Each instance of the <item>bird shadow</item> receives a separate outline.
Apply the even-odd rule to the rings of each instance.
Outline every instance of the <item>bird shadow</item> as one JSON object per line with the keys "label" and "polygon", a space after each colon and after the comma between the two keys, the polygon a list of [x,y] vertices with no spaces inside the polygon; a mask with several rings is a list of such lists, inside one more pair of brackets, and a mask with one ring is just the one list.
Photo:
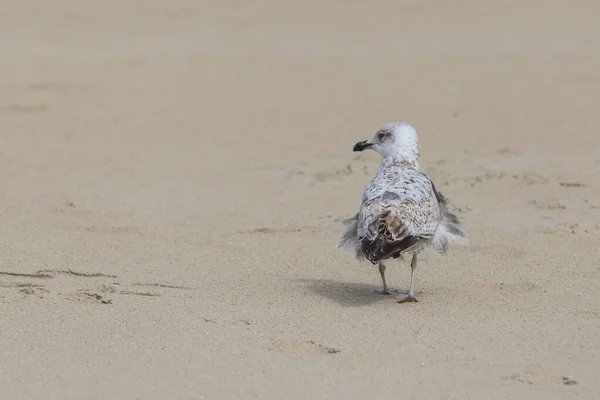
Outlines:
{"label": "bird shadow", "polygon": [[366,306],[383,301],[389,301],[393,299],[393,296],[387,296],[376,293],[376,290],[382,289],[379,286],[361,283],[347,282],[343,282],[325,279],[299,279],[298,281],[306,285],[306,287],[314,293],[320,296],[334,301],[344,307],[357,307]]}

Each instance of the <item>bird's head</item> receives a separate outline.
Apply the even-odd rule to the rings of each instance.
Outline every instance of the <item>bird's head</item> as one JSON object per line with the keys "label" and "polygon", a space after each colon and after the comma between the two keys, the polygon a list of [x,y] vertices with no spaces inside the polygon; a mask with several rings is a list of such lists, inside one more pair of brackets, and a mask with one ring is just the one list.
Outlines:
{"label": "bird's head", "polygon": [[393,122],[382,126],[371,139],[357,142],[352,151],[362,151],[366,149],[373,149],[384,158],[393,157],[417,166],[419,162],[419,142],[416,130],[413,126],[403,122]]}

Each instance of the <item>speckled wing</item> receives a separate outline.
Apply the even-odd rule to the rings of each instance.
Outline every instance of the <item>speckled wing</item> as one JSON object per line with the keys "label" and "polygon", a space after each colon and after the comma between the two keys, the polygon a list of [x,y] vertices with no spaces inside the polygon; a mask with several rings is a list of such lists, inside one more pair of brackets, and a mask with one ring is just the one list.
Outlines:
{"label": "speckled wing", "polygon": [[363,194],[363,201],[358,215],[357,234],[364,256],[373,263],[386,259],[399,257],[403,252],[416,245],[421,241],[431,239],[435,233],[440,221],[440,210],[432,184],[428,177],[415,167],[403,164],[382,164],[376,176],[367,186]]}

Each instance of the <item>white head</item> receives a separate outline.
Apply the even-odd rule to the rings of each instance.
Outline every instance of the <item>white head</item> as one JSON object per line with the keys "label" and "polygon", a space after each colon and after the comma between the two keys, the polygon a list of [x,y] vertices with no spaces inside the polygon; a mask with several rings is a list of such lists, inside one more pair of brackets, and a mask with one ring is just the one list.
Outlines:
{"label": "white head", "polygon": [[416,129],[412,126],[403,122],[393,122],[382,126],[377,132],[373,138],[359,142],[355,145],[353,151],[362,151],[369,148],[373,149],[384,158],[393,157],[411,164],[417,167],[419,166],[419,143]]}

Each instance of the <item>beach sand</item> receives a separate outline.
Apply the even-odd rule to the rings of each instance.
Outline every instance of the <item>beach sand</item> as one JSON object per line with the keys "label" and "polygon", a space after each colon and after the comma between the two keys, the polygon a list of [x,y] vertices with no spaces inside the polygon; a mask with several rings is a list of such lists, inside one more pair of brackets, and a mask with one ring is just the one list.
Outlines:
{"label": "beach sand", "polygon": [[[600,390],[600,34],[600,2],[589,1],[549,6],[543,1],[479,2],[310,2],[79,1],[29,1],[6,3],[0,16],[0,355],[0,397],[11,399],[596,399]],[[381,124],[399,120],[414,124],[421,138],[421,165],[452,203],[471,237],[470,246],[453,248],[446,257],[428,252],[421,257],[415,286],[420,303],[402,304],[374,293],[381,283],[375,267],[335,248],[342,229],[340,220],[357,212],[362,190],[379,166],[375,152],[352,153],[355,142],[371,137]],[[388,265],[390,287],[407,290],[410,272],[408,260]]]}

